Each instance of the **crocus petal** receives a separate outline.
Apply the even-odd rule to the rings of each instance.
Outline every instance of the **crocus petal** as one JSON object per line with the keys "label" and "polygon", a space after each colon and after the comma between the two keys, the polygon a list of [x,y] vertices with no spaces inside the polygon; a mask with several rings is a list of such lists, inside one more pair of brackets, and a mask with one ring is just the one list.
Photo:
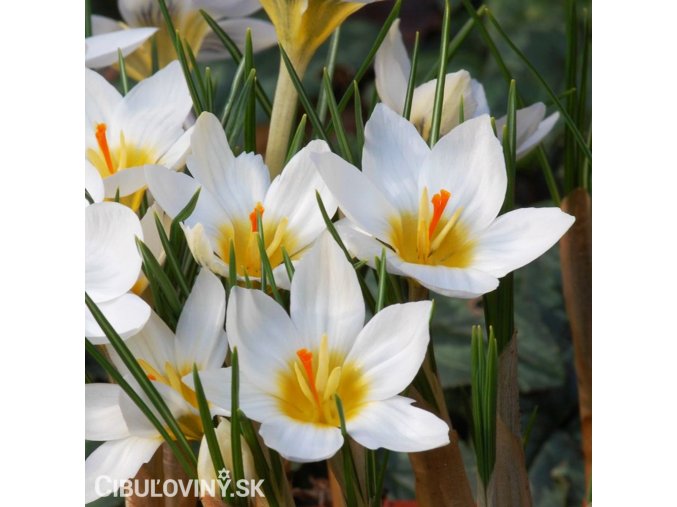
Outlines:
{"label": "crocus petal", "polygon": [[293,237],[296,250],[288,254],[293,255],[313,242],[326,227],[317,203],[316,192],[319,192],[327,213],[330,217],[335,214],[337,207],[336,201],[329,191],[317,170],[311,154],[326,154],[331,152],[325,141],[316,140],[311,142],[305,147],[292,157],[282,172],[271,184],[266,195],[264,203],[265,212],[262,219],[277,221],[286,217],[288,234]]}
{"label": "crocus petal", "polygon": [[263,202],[269,183],[269,173],[260,156],[252,154],[243,153],[235,160],[219,120],[212,113],[202,113],[196,121],[191,139],[192,154],[187,159],[188,168],[196,179],[218,199],[221,206],[227,213],[231,220],[235,218],[247,218],[258,202]]}
{"label": "crocus petal", "polygon": [[146,186],[145,173],[145,169],[152,166],[142,166],[129,168],[119,171],[112,175],[104,179],[105,194],[107,198],[114,198],[118,192],[121,197],[127,196],[136,192],[142,189]]}
{"label": "crocus petal", "polygon": [[498,278],[529,263],[541,255],[556,243],[572,225],[575,219],[558,208],[525,208],[512,211],[501,216],[479,237],[472,264],[473,268],[489,273]]}
{"label": "crocus petal", "polygon": [[[213,369],[202,370],[198,372],[206,398],[210,404],[210,414],[215,415],[230,416],[230,411],[232,402],[231,391],[232,383],[231,372],[231,368],[217,368]],[[181,379],[190,389],[195,389],[194,381],[192,372]],[[242,385],[240,386],[239,397],[244,400]]]}
{"label": "crocus petal", "polygon": [[103,201],[104,197],[104,185],[103,180],[95,167],[87,160],[85,162],[85,188],[95,203]]}
{"label": "crocus petal", "polygon": [[93,383],[85,385],[85,439],[95,441],[115,440],[127,437],[130,435],[121,411],[119,402],[121,391],[120,386],[112,384]]}
{"label": "crocus petal", "polygon": [[374,62],[375,84],[381,101],[391,109],[401,115],[403,111],[411,65],[402,37],[399,27],[400,20],[396,19],[391,26],[386,37],[376,53]]}
{"label": "crocus petal", "polygon": [[504,199],[507,183],[505,164],[502,148],[495,136],[488,116],[482,116],[464,122],[438,141],[425,164],[419,184],[421,189],[426,186],[429,195],[433,195],[443,189],[451,193],[451,197],[444,211],[444,216],[448,219],[461,207],[460,222],[473,234],[480,232],[486,228],[498,214]]}
{"label": "crocus petal", "polygon": [[[142,359],[148,363],[154,368],[159,371],[163,371],[167,363],[174,364],[176,360],[174,344],[175,340],[174,334],[164,321],[154,312],[151,312],[146,325],[135,335],[126,341],[126,345],[137,359]],[[127,373],[127,368],[112,347],[109,347],[109,354],[119,370],[125,374]]]}
{"label": "crocus petal", "polygon": [[136,281],[141,267],[141,259],[136,246],[135,237],[142,239],[142,229],[138,218],[131,209],[117,203],[109,202],[95,203],[85,209],[85,289],[91,298],[96,302],[104,301],[116,298],[128,291]]}
{"label": "crocus petal", "polygon": [[324,460],[330,458],[339,450],[343,443],[343,438],[339,429],[334,427],[317,425],[310,423],[303,423],[284,416],[280,416],[276,418],[264,421],[261,426],[259,432],[267,447],[276,450],[286,459],[296,462],[312,462]]}
{"label": "crocus petal", "polygon": [[247,16],[255,12],[261,8],[261,4],[256,0],[193,0],[193,5],[197,8],[203,9],[216,19],[227,18],[237,18]]}
{"label": "crocus petal", "polygon": [[[152,0],[118,0],[117,5],[123,20],[130,26],[143,26],[148,25],[161,26],[163,19],[162,14],[159,7],[159,3]],[[188,3],[182,0],[171,0],[166,2],[170,15],[177,15],[182,11]]]}
{"label": "crocus petal", "polygon": [[[222,284],[218,277],[206,269],[202,269],[198,275],[188,298],[180,315],[176,329],[177,347],[177,359],[191,369],[194,363],[200,369],[219,368],[224,362],[228,345],[224,330],[224,324],[226,308],[226,295]],[[179,368],[184,366],[180,363]]]}
{"label": "crocus petal", "polygon": [[108,124],[112,121],[114,113],[122,101],[122,97],[118,91],[102,76],[93,70],[85,69],[85,114],[86,122],[85,126],[86,134],[86,143],[88,147],[98,148],[95,136],[96,126],[101,123]]}
{"label": "crocus petal", "polygon": [[[183,210],[200,187],[198,181],[182,173],[178,173],[159,166],[146,168],[145,175],[148,187],[162,209],[171,217],[175,217]],[[220,226],[231,225],[224,211],[207,189],[202,188],[194,211],[184,222],[192,227],[199,223],[202,224],[207,234],[213,237],[218,237]]]}
{"label": "crocus petal", "polygon": [[191,109],[192,102],[179,61],[174,61],[150,77],[139,82],[124,98],[114,117],[114,124],[117,128],[124,129],[125,140],[132,140],[137,146],[151,148],[159,156],[165,153],[180,138],[184,131],[183,123]]}
{"label": "crocus petal", "polygon": [[106,442],[96,449],[86,460],[85,465],[86,469],[85,498],[86,503],[92,502],[98,498],[114,492],[114,485],[119,486],[123,480],[133,478],[137,473],[143,464],[148,462],[153,456],[162,443],[162,438],[152,439],[132,436],[123,439]]}
{"label": "crocus petal", "polygon": [[202,224],[198,223],[192,228],[184,224],[182,226],[186,238],[187,244],[196,262],[201,266],[205,267],[214,273],[224,277],[229,277],[229,272],[228,265],[221,260],[214,252],[214,247],[206,233]]}
{"label": "crocus petal", "polygon": [[354,363],[361,371],[369,386],[368,400],[381,400],[389,398],[403,391],[411,382],[419,369],[425,355],[429,341],[429,321],[432,304],[429,300],[411,303],[391,305],[378,312],[367,324],[359,334],[344,363]]}
{"label": "crocus petal", "polygon": [[350,253],[355,257],[366,262],[371,268],[376,268],[375,258],[380,259],[385,249],[387,267],[389,270],[393,267],[396,257],[396,253],[375,238],[359,230],[347,219],[342,219],[335,223],[335,227],[344,244]]}
{"label": "crocus petal", "polygon": [[445,296],[469,299],[474,298],[494,290],[498,285],[498,278],[477,269],[465,268],[453,268],[437,265],[437,266],[408,263],[393,257],[393,266],[389,271],[412,278],[432,291]]}
{"label": "crocus petal", "polygon": [[168,150],[165,154],[160,157],[158,164],[173,170],[177,170],[183,167],[190,152],[190,142],[193,131],[193,127],[188,128]]}
{"label": "crocus petal", "polygon": [[160,208],[157,203],[153,203],[146,211],[145,215],[140,219],[144,239],[144,243],[149,249],[153,255],[160,263],[164,262],[165,254],[157,227],[155,216],[157,215],[160,219],[161,223],[166,234],[169,235],[169,228],[171,224],[171,220]]}
{"label": "crocus petal", "polygon": [[124,30],[120,30],[98,35],[91,36],[85,39],[86,50],[85,51],[85,65],[90,68],[98,68],[107,66],[118,62],[118,50],[122,51],[123,56],[126,56],[134,51],[157,31],[157,28],[147,27],[143,28]]}
{"label": "crocus petal", "polygon": [[365,141],[363,153],[363,172],[380,191],[401,211],[414,212],[419,209],[418,177],[422,161],[429,155],[430,150],[416,129],[411,123],[383,105],[377,105],[365,128]]}
{"label": "crocus petal", "polygon": [[[249,379],[256,387],[269,392],[277,392],[278,386],[273,371],[287,371],[289,367],[288,361],[295,357],[296,350],[304,347],[304,343],[289,317],[281,306],[261,291],[236,287],[231,291],[227,311],[226,328],[231,349],[237,346],[241,373]],[[260,372],[268,372],[262,376]]]}
{"label": "crocus petal", "polygon": [[[124,339],[132,336],[142,329],[150,317],[151,311],[147,303],[139,297],[132,293],[128,293],[112,300],[96,303],[99,309],[119,335]],[[103,331],[96,322],[93,316],[88,309],[85,309],[85,336],[91,340],[93,344],[105,344],[109,342]]]}
{"label": "crocus petal", "polygon": [[559,112],[555,112],[539,123],[535,132],[517,146],[516,154],[517,160],[523,157],[531,151],[531,149],[538,145],[550,132],[553,129],[559,118]]}
{"label": "crocus petal", "polygon": [[112,18],[95,14],[92,14],[91,18],[92,24],[92,35],[98,35],[108,33],[121,30],[124,26],[124,24]]}
{"label": "crocus petal", "polygon": [[292,280],[290,309],[291,317],[301,336],[307,339],[307,348],[319,347],[323,335],[327,335],[331,348],[344,354],[348,352],[364,324],[365,310],[360,287],[353,268],[338,245],[327,231],[318,240],[300,264]]}
{"label": "crocus petal", "polygon": [[336,198],[341,209],[349,219],[362,229],[380,239],[390,243],[392,226],[399,226],[399,212],[370,180],[356,168],[333,153],[310,154],[330,191]]}
{"label": "crocus petal", "polygon": [[437,448],[449,443],[449,427],[444,421],[427,411],[411,406],[412,400],[397,396],[387,400],[370,403],[359,411],[355,417],[347,422],[347,430],[351,437],[363,446],[369,449],[385,448],[397,452],[417,452]]}
{"label": "crocus petal", "polygon": [[[277,36],[274,27],[270,22],[254,18],[243,18],[241,19],[225,19],[218,21],[219,26],[226,32],[241,51],[244,52],[247,28],[251,29],[253,51],[257,52],[271,47],[277,43]],[[208,62],[221,60],[230,57],[230,53],[226,50],[218,37],[211,31],[205,38],[198,54],[198,60],[202,62]]]}

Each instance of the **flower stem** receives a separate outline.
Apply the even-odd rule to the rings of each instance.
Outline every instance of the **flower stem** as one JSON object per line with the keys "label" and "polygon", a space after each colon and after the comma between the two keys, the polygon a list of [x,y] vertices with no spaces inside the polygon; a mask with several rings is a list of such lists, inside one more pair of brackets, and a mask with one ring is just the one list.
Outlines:
{"label": "flower stem", "polygon": [[[271,174],[271,179],[281,173],[286,156],[291,132],[295,122],[298,98],[297,92],[285,65],[281,58],[277,84],[274,98],[266,152],[266,162]],[[302,78],[308,64],[290,56],[298,76]]]}

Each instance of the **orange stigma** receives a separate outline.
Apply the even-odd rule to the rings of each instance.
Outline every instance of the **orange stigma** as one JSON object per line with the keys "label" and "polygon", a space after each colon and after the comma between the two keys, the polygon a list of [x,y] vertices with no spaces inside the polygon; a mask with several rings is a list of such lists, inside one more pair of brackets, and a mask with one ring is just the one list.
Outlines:
{"label": "orange stigma", "polygon": [[445,209],[449,199],[451,195],[447,190],[441,188],[440,192],[434,195],[431,200],[434,209],[432,218],[430,223],[428,232],[429,238],[432,238],[434,232]]}
{"label": "orange stigma", "polygon": [[96,131],[95,136],[100,149],[104,157],[108,170],[111,175],[115,173],[109,148],[107,141],[106,132],[106,128],[107,128],[105,123],[100,123],[96,125]]}
{"label": "orange stigma", "polygon": [[258,219],[257,215],[261,214],[261,218],[265,210],[261,203],[259,201],[252,212],[249,216],[251,224],[251,228],[252,232],[258,232]]}
{"label": "orange stigma", "polygon": [[296,354],[300,360],[304,368],[312,394],[319,406],[320,405],[320,399],[317,391],[314,373],[313,372],[312,363],[313,353],[304,348],[297,350]]}

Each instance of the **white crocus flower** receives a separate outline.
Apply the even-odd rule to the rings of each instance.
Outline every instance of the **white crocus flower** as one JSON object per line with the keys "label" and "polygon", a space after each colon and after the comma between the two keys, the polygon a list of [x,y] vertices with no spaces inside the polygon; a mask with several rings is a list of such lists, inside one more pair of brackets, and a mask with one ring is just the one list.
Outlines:
{"label": "white crocus flower", "polygon": [[334,154],[313,155],[320,173],[352,225],[339,230],[354,255],[373,264],[385,245],[389,272],[414,279],[431,290],[447,296],[472,298],[497,288],[499,278],[535,259],[557,242],[575,220],[558,208],[528,208],[516,210],[497,217],[505,197],[507,182],[505,163],[501,146],[494,134],[488,116],[467,120],[441,139],[431,150],[410,123],[380,103],[366,125],[362,172]]}
{"label": "white crocus flower", "polygon": [[[411,65],[399,28],[399,18],[392,25],[375,57],[374,66],[376,87],[380,98],[384,104],[402,116],[403,112]],[[445,135],[459,124],[462,103],[464,119],[470,119],[490,113],[483,86],[464,70],[446,74],[440,132],[440,136]],[[560,114],[556,112],[545,118],[546,109],[544,104],[540,102],[516,111],[517,145],[517,157],[520,158],[541,142],[554,126]],[[426,141],[430,136],[436,84],[436,80],[431,80],[415,88],[413,92],[410,120],[416,127]],[[506,122],[505,116],[496,121],[496,131],[501,140],[503,126]]]}
{"label": "white crocus flower", "polygon": [[[136,246],[135,238],[143,239],[141,226],[138,218],[132,210],[118,203],[110,202],[99,202],[85,207],[85,290],[119,334],[123,337],[131,336],[145,324],[150,314],[150,308],[141,298],[129,292],[137,280],[141,266],[141,259]],[[107,339],[90,312],[86,308],[85,335],[95,344],[107,343]]]}
{"label": "white crocus flower", "polygon": [[[424,358],[429,341],[430,301],[392,305],[379,312],[364,326],[365,309],[357,277],[352,267],[329,234],[325,233],[299,265],[291,284],[290,316],[271,298],[260,291],[236,287],[231,294],[227,316],[227,330],[231,348],[237,348],[240,368],[240,406],[247,416],[261,423],[260,433],[266,445],[288,459],[299,462],[318,461],[332,457],[343,444],[335,395],[339,396],[343,405],[348,434],[358,443],[370,449],[383,447],[399,452],[418,452],[447,444],[449,428],[444,422],[429,412],[411,406],[413,400],[399,396],[414,378]],[[223,373],[221,377],[205,377],[203,382],[207,391],[212,392],[229,380]]]}
{"label": "white crocus flower", "polygon": [[[246,32],[249,27],[252,31],[252,41],[254,52],[273,46],[277,40],[274,28],[269,22],[249,16],[253,14],[261,8],[261,4],[256,0],[170,0],[166,2],[174,27],[196,55],[199,61],[210,61],[227,58],[229,54],[207,23],[199,11],[205,10],[243,51],[245,44]],[[99,34],[142,27],[155,27],[159,30],[155,36],[159,68],[163,67],[177,56],[157,0],[118,0],[118,6],[123,22],[119,22],[102,16],[93,16],[93,34]],[[126,67],[130,75],[135,79],[147,77],[152,73],[152,46],[149,40],[126,59]]]}
{"label": "white crocus flower", "polygon": [[158,28],[136,28],[138,29],[123,30],[95,35],[89,37],[85,39],[85,65],[89,68],[100,68],[108,66],[118,62],[119,57],[118,50],[120,50],[125,57],[134,51],[156,32]]}
{"label": "white crocus flower", "polygon": [[211,113],[203,113],[196,122],[191,140],[191,154],[187,160],[187,165],[193,177],[159,168],[151,168],[146,172],[149,188],[159,204],[171,217],[175,217],[186,205],[200,187],[201,192],[194,212],[184,223],[188,244],[197,262],[223,276],[228,276],[231,242],[235,252],[237,276],[242,279],[258,280],[261,275],[261,261],[257,237],[259,236],[257,216],[260,214],[263,227],[265,247],[277,282],[288,288],[288,279],[283,261],[283,247],[293,261],[299,259],[325,227],[316,199],[316,189],[320,193],[329,215],[335,214],[336,204],[310,160],[310,154],[330,152],[327,144],[322,141],[313,141],[293,157],[280,175],[270,182],[268,170],[260,156],[245,152],[234,157],[219,120]]}
{"label": "white crocus flower", "polygon": [[100,75],[86,68],[85,136],[86,146],[86,160],[96,168],[104,180],[106,197],[113,198],[119,189],[120,196],[132,196],[123,202],[134,209],[138,209],[145,184],[143,166],[157,164],[174,169],[183,165],[189,145],[190,131],[184,131],[183,124],[191,109],[192,103],[179,63],[174,62],[153,76],[139,83],[124,97]]}
{"label": "white crocus flower", "polygon": [[[170,409],[188,440],[202,440],[203,431],[195,391],[191,388],[193,365],[201,372],[219,372],[227,353],[227,339],[223,329],[226,306],[225,292],[219,279],[207,270],[202,270],[198,276],[178,321],[175,335],[154,312],[146,325],[138,334],[125,342]],[[119,386],[110,384],[87,384],[86,389],[86,440],[106,441],[86,459],[86,503],[99,498],[103,486],[112,489],[113,483],[134,477],[142,465],[148,462],[163,441],[161,435]],[[136,388],[148,406],[152,406],[140,390],[117,355],[109,348],[112,359],[128,381]],[[211,415],[229,415],[229,408],[218,404],[208,396]],[[100,489],[96,490],[97,479],[106,476],[109,480],[99,479]]]}

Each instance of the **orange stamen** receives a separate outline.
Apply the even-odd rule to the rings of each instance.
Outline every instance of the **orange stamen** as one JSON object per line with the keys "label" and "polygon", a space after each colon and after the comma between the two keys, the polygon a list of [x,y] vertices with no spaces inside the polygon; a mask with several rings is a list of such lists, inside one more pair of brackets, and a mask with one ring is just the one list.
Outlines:
{"label": "orange stamen", "polygon": [[147,374],[147,378],[152,381],[156,381],[157,379],[154,375],[150,374]]}
{"label": "orange stamen", "polygon": [[431,201],[434,209],[432,218],[429,227],[429,238],[432,238],[434,232],[445,209],[449,199],[451,195],[447,190],[441,189],[439,193],[438,193],[433,196]]}
{"label": "orange stamen", "polygon": [[258,232],[258,214],[262,217],[265,210],[261,203],[259,201],[252,212],[249,216],[251,224],[251,228],[252,232]]}
{"label": "orange stamen", "polygon": [[308,380],[309,386],[314,397],[319,407],[320,403],[320,399],[316,388],[315,377],[313,372],[312,363],[313,353],[304,348],[302,348],[296,352],[303,366]]}
{"label": "orange stamen", "polygon": [[111,175],[115,173],[109,148],[107,141],[106,132],[106,128],[107,128],[105,123],[100,123],[96,125],[96,131],[95,135],[98,144],[104,157],[108,170]]}

